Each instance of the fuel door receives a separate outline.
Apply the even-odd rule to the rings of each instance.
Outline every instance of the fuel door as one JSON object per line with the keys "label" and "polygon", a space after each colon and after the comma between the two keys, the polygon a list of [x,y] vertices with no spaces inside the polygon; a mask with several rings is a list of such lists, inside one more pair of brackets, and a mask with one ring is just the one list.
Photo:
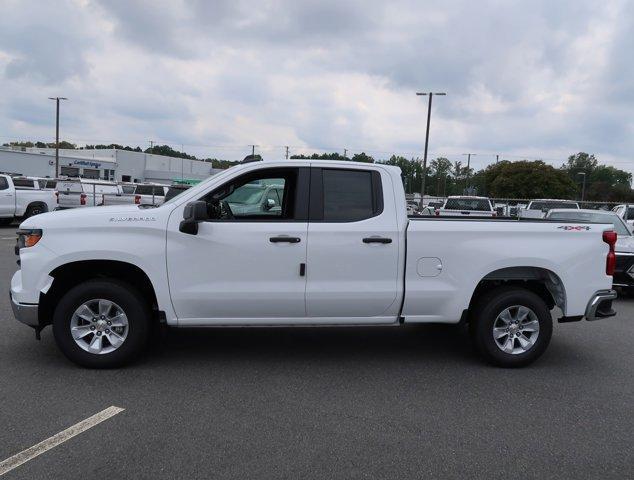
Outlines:
{"label": "fuel door", "polygon": [[424,277],[433,277],[438,276],[441,272],[443,267],[442,262],[439,258],[435,257],[423,257],[418,260],[417,265],[417,272],[419,276]]}

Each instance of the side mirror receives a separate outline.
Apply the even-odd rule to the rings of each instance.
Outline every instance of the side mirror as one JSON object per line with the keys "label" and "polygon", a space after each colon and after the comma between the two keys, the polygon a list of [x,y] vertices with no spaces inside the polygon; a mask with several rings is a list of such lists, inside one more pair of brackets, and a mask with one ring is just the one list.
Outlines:
{"label": "side mirror", "polygon": [[207,203],[204,201],[194,201],[186,204],[183,214],[183,219],[180,223],[179,230],[183,233],[194,235],[198,234],[198,223],[208,220],[209,216],[207,210]]}
{"label": "side mirror", "polygon": [[266,201],[265,206],[264,205],[265,210],[271,210],[274,206],[275,208],[276,204],[274,200],[270,198],[269,197]]}

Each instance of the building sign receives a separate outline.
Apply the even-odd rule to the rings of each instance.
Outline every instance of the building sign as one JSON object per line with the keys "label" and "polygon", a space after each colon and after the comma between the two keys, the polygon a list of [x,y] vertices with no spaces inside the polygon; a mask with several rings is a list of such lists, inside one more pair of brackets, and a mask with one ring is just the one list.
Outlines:
{"label": "building sign", "polygon": [[88,167],[97,168],[97,169],[101,167],[102,163],[94,161],[86,160],[76,160],[71,164],[75,165]]}

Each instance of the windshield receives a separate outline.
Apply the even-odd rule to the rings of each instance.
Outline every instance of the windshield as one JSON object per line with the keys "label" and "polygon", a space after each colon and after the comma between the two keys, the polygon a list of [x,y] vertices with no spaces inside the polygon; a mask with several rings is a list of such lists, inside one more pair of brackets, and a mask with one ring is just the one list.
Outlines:
{"label": "windshield", "polygon": [[573,202],[544,201],[535,201],[530,203],[529,210],[540,210],[545,212],[551,209],[577,209],[579,208],[577,204]]}
{"label": "windshield", "polygon": [[488,199],[468,198],[451,198],[447,200],[444,209],[451,210],[458,210],[481,211],[491,211],[491,207],[490,203]]}
{"label": "windshield", "polygon": [[[188,193],[194,192],[197,194],[206,190],[210,182],[219,180],[223,178],[228,175],[232,174],[235,170],[243,167],[242,163],[233,166],[202,181],[196,185],[187,190]],[[165,202],[160,206],[163,207],[169,205],[173,203],[181,197],[180,194]]]}
{"label": "windshield", "polygon": [[582,221],[596,223],[612,224],[618,235],[623,236],[629,236],[632,234],[620,218],[615,214],[607,212],[604,213],[600,212],[579,212],[572,211],[568,212],[553,212],[546,217],[553,220],[565,220]]}

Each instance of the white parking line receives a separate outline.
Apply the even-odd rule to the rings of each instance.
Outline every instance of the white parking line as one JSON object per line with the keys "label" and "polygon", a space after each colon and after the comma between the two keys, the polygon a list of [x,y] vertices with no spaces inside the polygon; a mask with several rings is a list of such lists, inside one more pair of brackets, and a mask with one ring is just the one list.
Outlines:
{"label": "white parking line", "polygon": [[0,463],[0,476],[1,476],[43,453],[55,447],[81,433],[89,429],[123,411],[125,409],[115,406],[111,406],[94,415],[66,429],[31,447],[16,454]]}

